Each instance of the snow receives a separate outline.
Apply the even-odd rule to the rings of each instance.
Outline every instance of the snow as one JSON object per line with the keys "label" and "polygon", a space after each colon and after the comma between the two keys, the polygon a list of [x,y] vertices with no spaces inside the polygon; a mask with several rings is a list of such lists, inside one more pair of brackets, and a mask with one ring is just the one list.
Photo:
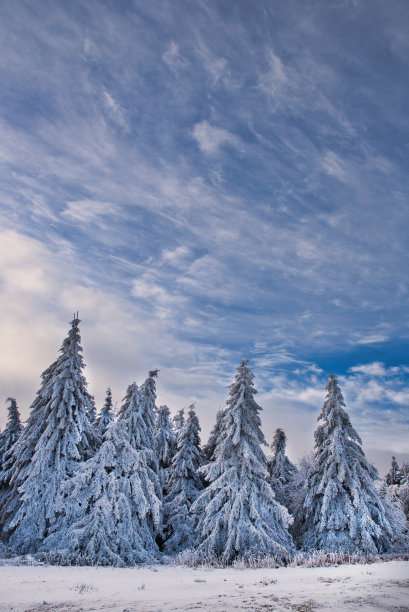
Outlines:
{"label": "snow", "polygon": [[0,566],[0,611],[14,612],[31,611],[42,612],[57,610],[69,612],[98,610],[155,612],[175,610],[210,609],[214,612],[234,610],[297,610],[302,611],[321,610],[365,611],[374,610],[408,610],[409,594],[409,561],[393,561],[363,565],[348,565],[314,568],[290,567],[274,569],[196,568],[181,566],[153,566],[128,569],[93,567],[23,566]]}

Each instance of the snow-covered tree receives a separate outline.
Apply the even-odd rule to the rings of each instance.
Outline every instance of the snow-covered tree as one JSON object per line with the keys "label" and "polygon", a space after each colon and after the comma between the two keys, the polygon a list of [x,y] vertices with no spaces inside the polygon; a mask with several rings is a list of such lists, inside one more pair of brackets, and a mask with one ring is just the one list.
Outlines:
{"label": "snow-covered tree", "polygon": [[156,454],[155,431],[155,427],[157,411],[156,402],[156,379],[159,370],[154,370],[149,372],[148,377],[141,386],[140,390],[142,407],[141,405],[141,412],[145,427],[141,430],[144,434],[144,446],[152,450],[150,466],[159,475],[159,465]]}
{"label": "snow-covered tree", "polygon": [[96,455],[81,465],[76,474],[63,485],[62,510],[59,523],[44,542],[42,552],[46,559],[60,563],[122,566],[154,561],[160,552],[154,538],[161,528],[161,502],[157,494],[157,477],[148,465],[149,454],[141,446],[140,426],[144,421],[141,413],[143,405],[137,385],[133,383],[128,388],[125,400],[127,404],[126,410],[122,410],[121,417],[118,421],[109,425],[105,433],[103,442]]}
{"label": "snow-covered tree", "polygon": [[[126,421],[129,431],[129,442],[132,447],[137,450],[143,452],[147,467],[146,467],[150,482],[150,487],[159,500],[162,500],[162,490],[160,482],[158,462],[157,458],[154,435],[156,387],[154,379],[158,371],[150,372],[148,377],[139,390],[135,382],[129,385],[122,405],[119,412],[118,422]],[[152,533],[156,536],[160,535],[160,522],[152,515],[147,515],[147,519]]]}
{"label": "snow-covered tree", "polygon": [[248,361],[244,360],[240,365],[234,382],[230,387],[230,396],[223,414],[218,438],[213,455],[214,460],[201,468],[201,472],[209,484],[192,506],[192,512],[198,515],[198,537],[197,552],[205,557],[215,557],[227,562],[252,555],[273,555],[287,560],[293,548],[292,540],[287,530],[289,519],[288,511],[275,500],[274,493],[267,480],[268,476],[265,456],[260,446],[265,443],[259,415],[261,408],[254,399],[255,389],[253,385],[253,374],[247,365]]}
{"label": "snow-covered tree", "polygon": [[106,396],[105,401],[100,413],[96,419],[95,424],[98,434],[102,441],[105,432],[114,419],[114,413],[112,399],[112,392],[110,387],[108,387],[106,392]]}
{"label": "snow-covered tree", "polygon": [[221,422],[222,420],[223,410],[217,410],[216,418],[216,422],[213,428],[210,433],[209,438],[206,444],[203,448],[203,455],[208,461],[212,460],[217,441],[220,433]]}
{"label": "snow-covered tree", "polygon": [[343,396],[335,377],[331,374],[326,388],[327,394],[320,414],[318,418],[321,422],[315,433],[315,467],[309,475],[307,486],[308,491],[303,504],[303,531],[301,540],[304,547],[335,552],[351,553],[360,552],[368,554],[389,551],[393,535],[393,529],[386,516],[384,507],[373,482],[378,478],[376,469],[368,462],[361,447],[361,440],[352,425],[346,411]]}
{"label": "snow-covered tree", "polygon": [[275,493],[277,501],[288,508],[289,506],[289,491],[290,485],[294,478],[296,471],[295,465],[290,461],[285,453],[286,449],[286,437],[285,433],[282,429],[278,428],[275,432],[271,447],[271,453],[267,459],[267,466],[270,477],[270,483]]}
{"label": "snow-covered tree", "polygon": [[156,451],[159,463],[159,473],[162,489],[165,488],[167,477],[169,467],[176,450],[176,438],[170,418],[170,413],[169,408],[165,405],[163,405],[158,408],[156,422],[156,431],[155,435]]}
{"label": "snow-covered tree", "polygon": [[386,480],[387,485],[399,485],[401,482],[402,478],[402,474],[395,457],[393,456],[392,455],[391,467],[388,473],[385,478]]}
{"label": "snow-covered tree", "polygon": [[176,439],[183,428],[183,427],[185,423],[184,408],[182,408],[177,412],[172,421],[174,430],[176,437]]}
{"label": "snow-covered tree", "polygon": [[179,434],[176,453],[173,458],[168,474],[167,493],[164,502],[164,519],[166,540],[164,550],[169,554],[175,553],[192,546],[194,542],[195,519],[190,512],[191,505],[197,498],[203,487],[203,480],[198,471],[203,464],[200,448],[200,439],[199,435],[200,429],[198,418],[192,405],[188,408],[188,415],[185,423]]}
{"label": "snow-covered tree", "polygon": [[15,447],[15,460],[10,482],[11,490],[6,503],[4,530],[9,539],[9,543],[18,553],[31,553],[36,551],[56,519],[61,484],[67,478],[72,476],[81,461],[91,456],[96,437],[88,416],[92,399],[87,390],[87,384],[82,372],[84,367],[79,326],[80,321],[76,315],[73,320],[67,337],[63,342],[58,359],[42,374],[42,384],[32,405],[30,417]]}
{"label": "snow-covered tree", "polygon": [[302,531],[304,512],[303,508],[305,499],[308,492],[307,485],[310,475],[313,472],[315,464],[315,457],[313,451],[302,457],[299,463],[292,479],[288,486],[288,494],[289,498],[287,507],[293,518],[293,522],[289,530],[296,544],[299,544]]}
{"label": "snow-covered tree", "polygon": [[17,404],[16,399],[10,397],[6,400],[9,404],[8,409],[8,420],[5,429],[0,435],[0,490],[4,490],[8,488],[15,460],[14,447],[20,436],[23,428],[20,418],[20,413]]}

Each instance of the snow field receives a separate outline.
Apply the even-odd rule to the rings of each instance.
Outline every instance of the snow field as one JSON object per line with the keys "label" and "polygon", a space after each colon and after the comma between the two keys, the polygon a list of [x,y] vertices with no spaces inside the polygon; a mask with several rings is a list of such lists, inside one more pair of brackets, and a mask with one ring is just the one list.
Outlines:
{"label": "snow field", "polygon": [[292,567],[274,569],[196,568],[181,566],[153,566],[127,569],[94,567],[24,566],[0,566],[0,610],[10,612],[45,612],[53,610],[72,612],[107,610],[118,612],[148,611],[154,612],[201,609],[217,612],[236,610],[295,610],[300,612],[334,610],[366,612],[376,610],[401,611],[409,610],[409,561],[393,561],[364,565],[348,565],[314,568]]}

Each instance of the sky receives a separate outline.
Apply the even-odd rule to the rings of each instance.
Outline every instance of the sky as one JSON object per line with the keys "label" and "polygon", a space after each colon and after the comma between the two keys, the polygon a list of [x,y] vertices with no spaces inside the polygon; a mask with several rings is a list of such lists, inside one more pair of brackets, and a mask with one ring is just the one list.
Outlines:
{"label": "sky", "polygon": [[55,360],[74,313],[79,311],[88,385],[100,408],[109,384],[118,407],[130,381],[142,383],[150,369],[158,368],[158,404],[167,403],[173,413],[195,401],[204,441],[227,397],[238,364],[245,357],[253,369],[266,440],[270,444],[276,426],[286,429],[289,455],[294,461],[313,449],[313,434],[324,398],[328,372],[337,375],[353,425],[360,435],[367,456],[384,474],[394,453],[399,461],[409,460],[409,272],[408,249],[409,211],[409,77],[409,3],[405,0],[180,0],[57,0],[36,2],[5,0],[0,5],[0,332],[0,427],[7,419],[5,398],[15,396],[25,419],[44,370]]}

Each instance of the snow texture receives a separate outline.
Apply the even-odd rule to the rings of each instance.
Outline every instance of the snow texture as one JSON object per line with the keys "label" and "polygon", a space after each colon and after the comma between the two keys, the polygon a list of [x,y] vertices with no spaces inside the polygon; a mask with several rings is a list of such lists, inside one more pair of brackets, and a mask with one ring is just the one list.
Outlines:
{"label": "snow texture", "polygon": [[403,560],[365,565],[346,565],[331,567],[292,567],[248,569],[228,568],[223,569],[155,566],[129,569],[84,567],[0,567],[1,591],[0,612],[52,611],[71,612],[75,611],[89,612],[97,610],[155,612],[205,610],[224,612],[232,610],[270,610],[289,611],[337,610],[348,612],[381,610],[388,611],[406,610],[409,599],[409,563]]}
{"label": "snow texture", "polygon": [[326,388],[327,394],[318,420],[322,422],[315,431],[315,465],[308,478],[307,487],[308,491],[303,504],[303,530],[301,542],[305,548],[349,553],[360,552],[367,554],[389,551],[393,537],[393,527],[387,519],[384,506],[375,488],[374,481],[378,476],[376,470],[367,460],[361,448],[361,440],[352,426],[348,415],[344,409],[345,403],[340,389],[334,376],[330,375]]}
{"label": "snow texture", "polygon": [[220,432],[213,455],[214,460],[200,469],[209,484],[192,506],[192,511],[198,515],[198,537],[197,552],[205,558],[219,558],[226,562],[251,555],[270,554],[282,559],[288,558],[293,550],[292,539],[287,530],[289,519],[288,511],[275,500],[273,491],[267,480],[268,476],[265,456],[261,448],[265,441],[261,428],[259,413],[261,409],[255,401],[254,396],[256,390],[253,385],[253,375],[245,360],[240,365],[234,382],[230,387],[230,395],[221,420]]}

